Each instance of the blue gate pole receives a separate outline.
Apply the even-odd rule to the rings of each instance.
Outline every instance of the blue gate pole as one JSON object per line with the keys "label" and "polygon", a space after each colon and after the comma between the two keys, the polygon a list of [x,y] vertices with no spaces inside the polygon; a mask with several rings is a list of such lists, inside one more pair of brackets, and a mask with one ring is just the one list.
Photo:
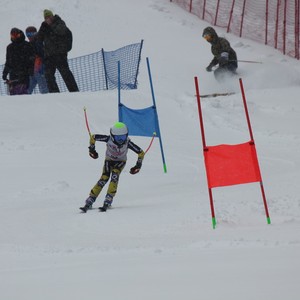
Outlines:
{"label": "blue gate pole", "polygon": [[166,164],[165,159],[162,142],[158,117],[156,106],[156,104],[152,79],[150,68],[149,58],[148,57],[146,58],[147,64],[148,72],[150,84],[152,97],[154,109],[155,109],[156,121],[156,129],[158,134],[157,135],[159,138],[160,145],[162,158],[163,163],[164,173],[167,173],[167,168]]}
{"label": "blue gate pole", "polygon": [[117,64],[118,66],[118,120],[120,121],[122,120],[121,115],[121,88],[120,72],[120,62],[119,60]]}
{"label": "blue gate pole", "polygon": [[101,52],[102,54],[103,64],[105,76],[105,80],[106,88],[108,91],[108,86],[107,73],[105,59],[104,49],[102,48]]}

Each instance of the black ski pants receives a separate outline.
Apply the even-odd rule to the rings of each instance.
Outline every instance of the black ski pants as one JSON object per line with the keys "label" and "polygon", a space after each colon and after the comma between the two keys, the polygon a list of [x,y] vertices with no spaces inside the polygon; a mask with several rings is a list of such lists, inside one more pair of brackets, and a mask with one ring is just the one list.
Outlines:
{"label": "black ski pants", "polygon": [[60,73],[70,93],[71,92],[75,92],[79,91],[77,84],[68,64],[67,54],[60,54],[56,55],[50,56],[44,59],[45,67],[45,76],[47,83],[49,92],[52,93],[56,93],[60,92],[56,81],[55,74],[55,73],[57,69]]}

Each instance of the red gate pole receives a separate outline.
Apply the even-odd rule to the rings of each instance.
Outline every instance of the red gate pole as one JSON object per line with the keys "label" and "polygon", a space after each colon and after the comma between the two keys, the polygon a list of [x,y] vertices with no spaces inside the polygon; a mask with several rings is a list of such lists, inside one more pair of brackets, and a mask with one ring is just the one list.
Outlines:
{"label": "red gate pole", "polygon": [[240,87],[242,95],[243,102],[246,116],[248,126],[251,142],[255,143],[254,142],[254,139],[252,131],[250,119],[247,106],[246,101],[245,93],[242,80],[243,79],[239,78]]}
{"label": "red gate pole", "polygon": [[205,18],[205,14],[206,4],[206,0],[204,0],[203,7],[202,16],[202,20],[206,19]]}
{"label": "red gate pole", "polygon": [[268,25],[269,9],[269,0],[266,0],[266,6],[265,21],[265,45],[269,44],[268,43]]}
{"label": "red gate pole", "polygon": [[286,54],[286,32],[287,28],[286,30],[287,14],[287,0],[285,0],[284,7],[284,18],[283,27],[284,25],[283,30],[283,54]]}
{"label": "red gate pole", "polygon": [[220,3],[220,0],[218,0],[217,5],[215,19],[214,24],[216,27],[218,15]]}
{"label": "red gate pole", "polygon": [[295,32],[296,40],[296,57],[299,61],[299,0],[296,0],[297,5],[295,6],[297,6],[296,11],[296,16],[297,14],[296,20],[297,20],[295,25],[296,27],[296,34]]}
{"label": "red gate pole", "polygon": [[205,151],[207,147],[206,148],[206,143],[204,130],[204,126],[202,112],[200,101],[200,95],[199,91],[198,78],[196,77],[194,78],[195,82],[196,94],[197,99],[198,109],[200,125],[202,139],[203,149]]}
{"label": "red gate pole", "polygon": [[[251,140],[251,144],[252,142],[254,146],[255,145],[252,131],[251,124],[248,111],[246,100],[242,79],[240,77],[239,81],[240,83],[240,87],[242,95],[245,112],[248,125],[249,132]],[[271,224],[270,216],[269,215],[267,203],[265,193],[263,183],[261,178],[260,185],[261,190],[264,206],[268,224]]]}
{"label": "red gate pole", "polygon": [[227,32],[230,32],[230,27],[233,13],[235,2],[235,0],[233,0],[230,13],[229,19],[227,27]]}
{"label": "red gate pole", "polygon": [[242,37],[242,32],[243,28],[244,18],[245,12],[246,0],[244,0],[242,12],[242,16],[241,23],[240,32],[239,36]]}
{"label": "red gate pole", "polygon": [[[208,151],[208,149],[206,145],[205,136],[203,119],[201,106],[200,99],[200,95],[198,82],[198,78],[196,77],[194,77],[196,93],[198,108],[199,117],[201,134],[202,137],[203,151]],[[212,224],[214,230],[216,226],[216,221],[214,209],[213,197],[212,192],[212,188],[208,187],[209,196],[210,200],[211,213],[212,217]]]}
{"label": "red gate pole", "polygon": [[295,18],[294,26],[295,44],[295,56],[293,56],[297,59],[299,59],[299,32],[298,30],[299,26],[298,19],[299,21],[298,8],[299,0],[295,0],[295,14],[294,18]]}
{"label": "red gate pole", "polygon": [[278,47],[278,35],[279,27],[278,29],[279,25],[279,14],[280,0],[277,1],[276,17],[276,21],[275,25],[276,23],[275,30],[275,38],[274,36],[275,40],[274,42],[275,46],[275,49],[279,48]]}

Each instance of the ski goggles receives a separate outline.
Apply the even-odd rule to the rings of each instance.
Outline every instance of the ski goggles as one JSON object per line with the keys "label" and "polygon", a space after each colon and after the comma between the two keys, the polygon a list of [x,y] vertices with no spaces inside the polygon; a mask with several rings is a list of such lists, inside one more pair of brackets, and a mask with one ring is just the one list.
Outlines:
{"label": "ski goggles", "polygon": [[30,38],[34,37],[37,33],[38,32],[27,32],[26,35],[29,39]]}
{"label": "ski goggles", "polygon": [[115,141],[119,144],[121,144],[125,142],[127,138],[127,134],[122,134],[124,135],[115,135],[114,137]]}

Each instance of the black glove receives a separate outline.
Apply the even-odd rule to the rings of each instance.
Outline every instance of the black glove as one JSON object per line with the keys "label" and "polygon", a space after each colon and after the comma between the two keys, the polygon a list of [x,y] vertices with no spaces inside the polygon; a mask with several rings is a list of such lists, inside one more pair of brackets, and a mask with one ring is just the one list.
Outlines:
{"label": "black glove", "polygon": [[213,71],[212,70],[212,66],[210,65],[206,67],[206,71],[209,72]]}
{"label": "black glove", "polygon": [[90,157],[94,158],[92,159],[97,159],[98,158],[98,154],[95,149],[95,146],[94,145],[90,145],[92,146],[88,147],[89,149],[89,153]]}
{"label": "black glove", "polygon": [[3,74],[2,79],[5,81],[7,81],[7,75]]}
{"label": "black glove", "polygon": [[130,169],[130,174],[135,174],[139,172],[141,168],[141,163],[136,163],[136,165]]}

